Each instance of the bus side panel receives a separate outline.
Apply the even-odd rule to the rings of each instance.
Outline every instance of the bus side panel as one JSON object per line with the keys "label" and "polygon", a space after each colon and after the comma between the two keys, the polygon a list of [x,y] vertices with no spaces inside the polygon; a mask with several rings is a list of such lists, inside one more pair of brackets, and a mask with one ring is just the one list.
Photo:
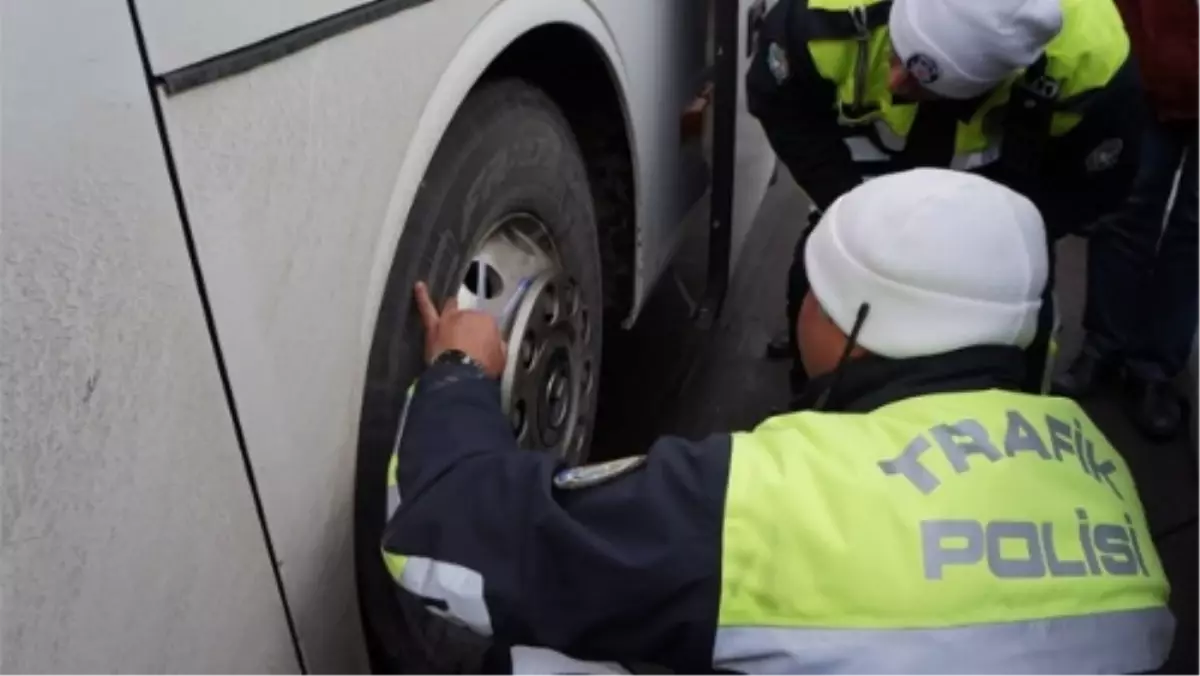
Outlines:
{"label": "bus side panel", "polygon": [[4,182],[2,196],[3,311],[0,316],[3,470],[2,574],[3,618],[0,670],[6,673],[40,672],[225,673],[293,672],[298,668],[230,417],[183,236],[128,12],[120,0],[4,1],[0,14]]}
{"label": "bus side panel", "polygon": [[145,36],[147,49],[153,71],[159,75],[242,47],[365,3],[370,0],[226,0],[136,0],[136,5]]}
{"label": "bus side panel", "polygon": [[245,73],[171,96],[160,96],[218,332],[287,593],[310,670],[320,673],[366,670],[353,575],[352,511],[359,421],[370,336],[377,308],[371,304],[373,276],[404,216],[393,204],[402,167],[422,114],[445,69],[490,3],[476,0],[437,0],[347,32]]}

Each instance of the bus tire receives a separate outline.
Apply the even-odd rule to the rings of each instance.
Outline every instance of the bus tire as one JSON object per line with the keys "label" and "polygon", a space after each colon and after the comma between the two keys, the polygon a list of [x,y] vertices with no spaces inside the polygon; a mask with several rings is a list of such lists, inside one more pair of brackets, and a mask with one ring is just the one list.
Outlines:
{"label": "bus tire", "polygon": [[[398,588],[386,570],[379,552],[387,505],[386,471],[396,438],[407,390],[422,370],[424,334],[411,296],[414,283],[425,280],[438,301],[459,287],[475,246],[491,224],[511,213],[531,214],[547,229],[563,269],[591,314],[586,344],[579,349],[589,361],[591,374],[599,374],[603,318],[603,294],[596,211],[584,161],[572,130],[556,104],[546,94],[523,80],[511,78],[480,84],[466,99],[444,136],[414,200],[387,281],[370,351],[360,424],[356,474],[354,524],[357,589],[368,653],[374,672],[468,673],[481,671],[489,641],[429,613],[417,599]],[[586,397],[579,400],[579,438],[586,453],[595,416],[597,385],[591,382]]]}

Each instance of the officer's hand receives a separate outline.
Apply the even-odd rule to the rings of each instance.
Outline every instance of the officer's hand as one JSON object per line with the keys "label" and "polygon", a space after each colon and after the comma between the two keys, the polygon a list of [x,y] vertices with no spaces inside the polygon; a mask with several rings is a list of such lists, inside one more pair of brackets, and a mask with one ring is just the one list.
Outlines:
{"label": "officer's hand", "polygon": [[441,353],[450,350],[460,350],[477,362],[489,377],[499,378],[503,371],[506,360],[506,348],[495,319],[487,313],[473,310],[460,310],[454,297],[448,298],[440,314],[431,299],[426,285],[422,282],[417,282],[414,293],[426,334],[425,355],[427,362],[431,362]]}

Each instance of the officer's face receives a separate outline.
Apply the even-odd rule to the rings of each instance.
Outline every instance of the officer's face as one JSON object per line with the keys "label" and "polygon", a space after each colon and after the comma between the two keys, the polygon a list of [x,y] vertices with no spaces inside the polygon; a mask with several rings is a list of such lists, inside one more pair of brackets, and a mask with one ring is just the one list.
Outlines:
{"label": "officer's face", "polygon": [[[806,295],[802,304],[797,323],[797,339],[801,360],[808,375],[813,378],[821,376],[834,370],[840,360],[848,338],[824,312],[811,292]],[[862,352],[857,347],[851,356],[856,356]]]}
{"label": "officer's face", "polygon": [[934,100],[942,97],[922,87],[914,76],[910,74],[893,50],[890,61],[889,88],[893,95],[916,101]]}

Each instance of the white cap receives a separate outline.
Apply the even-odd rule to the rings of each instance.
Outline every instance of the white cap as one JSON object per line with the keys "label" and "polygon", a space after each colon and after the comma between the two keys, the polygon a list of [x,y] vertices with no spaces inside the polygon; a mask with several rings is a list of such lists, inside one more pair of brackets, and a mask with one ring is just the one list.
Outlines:
{"label": "white cap", "polygon": [[892,43],[897,57],[926,89],[941,96],[956,99],[968,99],[984,93],[999,84],[1016,71],[1027,67],[1035,62],[1062,27],[1061,0],[895,0],[890,15],[889,25]]}
{"label": "white cap", "polygon": [[861,303],[871,306],[856,341],[868,351],[891,359],[933,355],[977,345],[1009,345],[1025,348],[1033,341],[1048,271],[1047,241],[1043,219],[1031,201],[1008,188],[973,174],[942,169],[922,168],[869,180],[835,200],[815,228],[806,245],[805,262],[813,295],[828,316],[846,335],[852,331]]}

